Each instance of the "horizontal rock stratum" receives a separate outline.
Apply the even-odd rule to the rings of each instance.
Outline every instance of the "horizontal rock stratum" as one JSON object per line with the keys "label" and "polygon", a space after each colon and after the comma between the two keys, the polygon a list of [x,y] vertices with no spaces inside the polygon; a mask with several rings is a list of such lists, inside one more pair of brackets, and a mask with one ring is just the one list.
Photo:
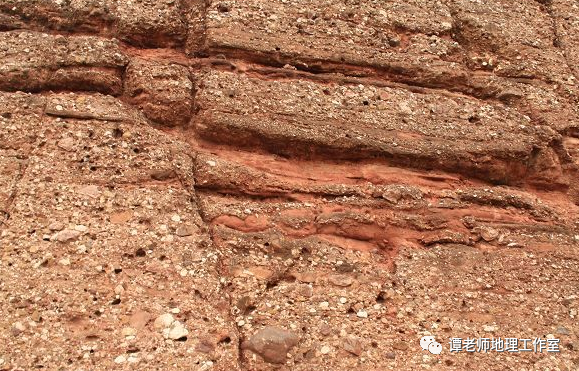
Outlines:
{"label": "horizontal rock stratum", "polygon": [[[0,6],[0,370],[111,370],[120,369],[231,370],[575,370],[579,365],[579,172],[579,6],[574,0],[532,1],[413,0],[409,1],[169,0],[91,1],[4,0]],[[450,352],[452,339],[530,339],[527,352]],[[443,346],[438,356],[420,348],[421,337],[432,336]],[[560,352],[535,352],[532,345],[554,340]]]}

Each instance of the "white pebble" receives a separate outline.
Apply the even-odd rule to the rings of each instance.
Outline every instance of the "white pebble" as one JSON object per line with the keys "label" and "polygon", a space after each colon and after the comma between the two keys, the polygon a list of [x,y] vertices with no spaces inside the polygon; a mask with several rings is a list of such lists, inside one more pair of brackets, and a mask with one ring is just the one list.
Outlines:
{"label": "white pebble", "polygon": [[135,336],[137,332],[136,329],[130,327],[126,327],[122,329],[121,334],[126,337],[131,336]]}
{"label": "white pebble", "polygon": [[156,319],[154,323],[154,327],[158,329],[167,328],[171,326],[175,321],[173,316],[172,315],[172,314],[167,313],[162,315],[161,315]]}
{"label": "white pebble", "polygon": [[74,229],[77,231],[81,232],[85,232],[89,229],[86,226],[82,225],[76,225]]}
{"label": "white pebble", "polygon": [[168,338],[173,340],[177,340],[184,337],[188,335],[188,331],[179,321],[175,321],[173,324],[172,328],[169,330],[168,334]]}
{"label": "white pebble", "polygon": [[366,311],[362,310],[361,310],[357,312],[357,316],[360,318],[366,318],[368,317],[368,313]]}

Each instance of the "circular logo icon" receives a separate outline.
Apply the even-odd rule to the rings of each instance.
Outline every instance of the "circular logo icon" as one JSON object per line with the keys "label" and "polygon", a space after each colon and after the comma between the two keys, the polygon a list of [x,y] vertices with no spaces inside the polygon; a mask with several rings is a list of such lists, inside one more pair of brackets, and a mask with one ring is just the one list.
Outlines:
{"label": "circular logo icon", "polygon": [[423,336],[420,341],[420,344],[423,350],[428,350],[428,348],[430,344],[435,342],[435,340],[434,336]]}
{"label": "circular logo icon", "polygon": [[428,350],[433,354],[439,355],[442,351],[442,345],[439,343],[435,341],[431,343],[430,343],[428,347]]}

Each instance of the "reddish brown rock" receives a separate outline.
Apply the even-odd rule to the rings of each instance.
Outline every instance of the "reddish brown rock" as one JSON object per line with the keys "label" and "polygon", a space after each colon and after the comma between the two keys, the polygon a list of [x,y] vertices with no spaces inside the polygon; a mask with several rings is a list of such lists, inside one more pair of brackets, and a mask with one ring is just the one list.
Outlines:
{"label": "reddish brown rock", "polygon": [[254,351],[262,357],[268,362],[273,363],[285,363],[286,358],[289,351],[298,344],[299,339],[298,336],[286,330],[273,327],[265,327],[259,331],[246,342],[243,347],[250,350]]}
{"label": "reddish brown rock", "polygon": [[185,39],[187,27],[182,17],[179,1],[165,0],[150,2],[145,0],[123,1],[112,0],[96,1],[61,1],[39,0],[28,1],[14,0],[8,0],[0,4],[0,29],[34,28],[45,31],[52,30],[101,34],[105,36],[118,38],[140,46],[154,47],[167,46],[177,46]]}
{"label": "reddish brown rock", "polygon": [[0,90],[18,90],[35,91],[52,89],[83,90],[91,90],[116,95],[120,93],[122,88],[121,76],[123,67],[128,63],[127,57],[122,53],[116,41],[102,38],[86,36],[56,36],[38,32],[20,31],[0,32],[0,59],[2,63],[0,70]]}
{"label": "reddish brown rock", "polygon": [[[540,149],[558,136],[550,129],[531,125],[530,120],[508,107],[459,96],[450,96],[433,92],[416,93],[402,88],[380,88],[368,85],[324,85],[305,80],[265,80],[228,73],[213,72],[200,79],[201,88],[196,97],[200,111],[195,130],[202,138],[217,142],[230,143],[229,138],[233,133],[238,139],[233,145],[244,148],[257,147],[285,156],[312,158],[326,157],[349,159],[382,158],[394,165],[431,168],[457,172],[493,182],[510,183],[519,181],[533,171],[527,165]],[[231,94],[230,91],[244,91],[246,94]],[[359,124],[350,126],[353,119]],[[264,99],[275,95],[273,100]]]}
{"label": "reddish brown rock", "polygon": [[556,46],[562,48],[568,65],[574,73],[574,80],[575,84],[579,78],[579,52],[577,48],[579,44],[579,4],[570,0],[555,0],[549,3],[554,19],[556,30],[556,36],[555,40]]}
{"label": "reddish brown rock", "polygon": [[[550,81],[566,81],[570,76],[570,71],[566,63],[562,52],[553,43],[553,22],[549,14],[548,8],[537,1],[512,2],[507,0],[493,2],[494,7],[489,7],[485,4],[466,0],[449,0],[448,6],[453,15],[455,39],[467,50],[467,62],[472,69],[489,70],[500,76],[523,78],[538,78]],[[508,18],[503,16],[509,14]]]}
{"label": "reddish brown rock", "polygon": [[189,78],[189,72],[187,67],[175,64],[135,59],[133,59],[127,68],[125,76],[126,80],[124,90],[131,103],[141,109],[150,120],[166,126],[187,126],[192,113],[192,95],[193,85]]}
{"label": "reddish brown rock", "polygon": [[[578,339],[576,334],[579,230],[579,129],[576,4],[571,0],[535,1],[401,1],[225,0],[221,1],[4,0],[0,4],[0,370],[100,369],[307,370],[576,369]],[[557,339],[561,352],[489,352],[475,359],[470,352],[448,353],[450,338],[486,338]],[[435,356],[419,350],[419,339],[428,334],[442,344],[443,353]]]}
{"label": "reddish brown rock", "polygon": [[241,2],[212,2],[207,11],[205,48],[215,53],[224,53],[233,57],[246,56],[251,59],[281,67],[286,63],[298,68],[313,71],[334,69],[347,71],[350,64],[359,67],[377,67],[404,80],[443,84],[454,79],[465,79],[465,70],[459,65],[461,49],[460,45],[449,38],[453,22],[449,8],[440,1],[416,1],[401,3],[390,3],[368,0],[354,6],[343,3],[302,0],[295,2],[253,0]]}

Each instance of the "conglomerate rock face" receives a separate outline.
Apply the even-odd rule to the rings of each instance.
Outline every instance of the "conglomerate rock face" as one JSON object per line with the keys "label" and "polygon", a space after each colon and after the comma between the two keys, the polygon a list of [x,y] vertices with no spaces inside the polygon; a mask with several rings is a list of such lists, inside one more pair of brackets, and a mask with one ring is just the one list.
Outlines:
{"label": "conglomerate rock face", "polygon": [[[578,370],[579,364],[579,6],[576,0],[532,1],[423,0],[401,1],[349,0],[246,0],[242,1],[150,0],[0,0],[0,370],[111,370],[115,369],[202,370],[491,370]],[[559,352],[515,352],[450,352],[452,339],[507,338],[557,341]],[[420,348],[420,338],[432,335],[444,348],[438,356]]]}

